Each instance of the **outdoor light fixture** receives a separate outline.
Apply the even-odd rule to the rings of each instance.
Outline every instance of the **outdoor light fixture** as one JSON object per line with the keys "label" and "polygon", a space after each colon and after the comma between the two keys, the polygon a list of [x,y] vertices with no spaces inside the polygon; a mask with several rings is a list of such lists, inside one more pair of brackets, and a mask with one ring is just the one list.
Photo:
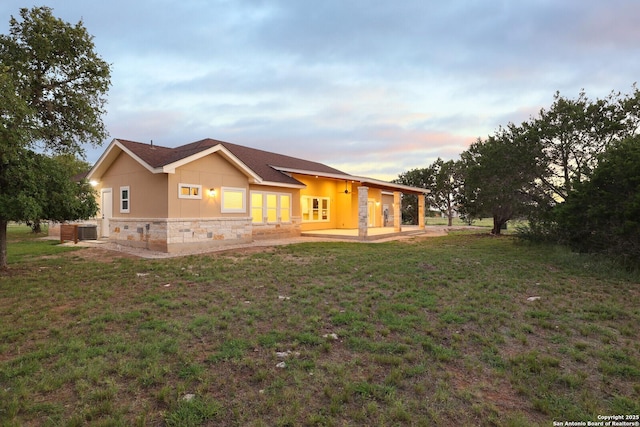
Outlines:
{"label": "outdoor light fixture", "polygon": [[94,187],[98,185],[98,181],[94,180],[90,180],[92,181],[89,181],[90,185]]}
{"label": "outdoor light fixture", "polygon": [[216,196],[216,192],[215,188],[210,188],[208,191],[208,195],[211,197],[215,197]]}

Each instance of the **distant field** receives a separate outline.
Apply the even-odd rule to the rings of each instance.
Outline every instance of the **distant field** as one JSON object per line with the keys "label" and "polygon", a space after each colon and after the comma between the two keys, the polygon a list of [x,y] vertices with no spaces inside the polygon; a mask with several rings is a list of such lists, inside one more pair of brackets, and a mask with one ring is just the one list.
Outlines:
{"label": "distant field", "polygon": [[640,279],[600,260],[573,254],[564,249],[524,244],[509,236],[457,233],[448,236],[379,243],[316,243],[239,250],[160,260],[145,260],[99,249],[59,247],[56,242],[37,240],[22,227],[10,228],[10,271],[0,276],[0,426],[160,425],[175,426],[395,425],[442,426],[460,425],[551,426],[553,421],[598,421],[598,415],[640,414]]}
{"label": "distant field", "polygon": [[[426,220],[426,225],[448,225],[448,218],[432,217],[427,217]],[[484,218],[479,220],[474,220],[472,223],[473,226],[493,228],[493,218]],[[507,222],[507,228],[508,232],[515,231],[517,227],[526,224],[526,222],[522,220],[512,220]],[[470,224],[458,218],[454,218],[452,222],[452,226],[465,226]]]}
{"label": "distant field", "polygon": [[[427,217],[425,221],[426,225],[448,225],[448,219],[439,217]],[[473,221],[472,225],[477,226],[493,228],[493,220],[489,218],[478,220]],[[454,218],[452,222],[452,226],[465,226],[470,224],[458,218]]]}

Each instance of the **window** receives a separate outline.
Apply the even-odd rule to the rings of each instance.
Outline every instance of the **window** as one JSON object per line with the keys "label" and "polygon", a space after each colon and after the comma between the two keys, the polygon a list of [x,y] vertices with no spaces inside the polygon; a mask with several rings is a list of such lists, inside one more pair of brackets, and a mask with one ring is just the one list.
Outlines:
{"label": "window", "polygon": [[257,192],[251,192],[251,214],[253,223],[262,223],[264,218],[263,209],[263,193]]}
{"label": "window", "polygon": [[273,223],[277,221],[278,215],[277,194],[266,194],[266,214],[267,222]]}
{"label": "window", "polygon": [[120,187],[120,213],[129,213],[130,211],[130,190],[129,186],[123,186],[125,187]]}
{"label": "window", "polygon": [[282,194],[278,197],[280,197],[280,222],[291,222],[291,194]]}
{"label": "window", "polygon": [[330,219],[330,198],[305,196],[301,198],[302,208],[302,218],[303,222],[328,222]]}
{"label": "window", "polygon": [[221,205],[222,203],[221,212],[224,213],[246,213],[246,189],[242,188],[222,187],[221,192]]}
{"label": "window", "polygon": [[291,222],[291,194],[251,191],[251,214],[253,223],[268,223]]}
{"label": "window", "polygon": [[188,184],[179,183],[178,186],[178,197],[185,199],[202,199],[202,185]]}

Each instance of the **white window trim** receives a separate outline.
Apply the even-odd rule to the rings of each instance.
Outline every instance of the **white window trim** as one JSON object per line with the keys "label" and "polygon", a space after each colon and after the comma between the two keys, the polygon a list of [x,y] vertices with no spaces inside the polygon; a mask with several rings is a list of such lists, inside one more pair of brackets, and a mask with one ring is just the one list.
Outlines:
{"label": "white window trim", "polygon": [[[202,185],[191,184],[183,183],[179,183],[178,186],[178,198],[183,199],[202,199]],[[196,195],[191,195],[191,190],[189,195],[183,195],[182,192],[182,188],[186,188],[185,187],[192,189],[193,188],[197,188],[198,190],[198,194]]]}
{"label": "white window trim", "polygon": [[[292,211],[293,195],[289,193],[279,193],[278,196],[278,222],[281,223],[287,224],[292,223]],[[282,218],[282,196],[288,196],[289,200],[289,206],[285,208],[288,210],[289,216],[289,220],[287,221],[283,221]]]}
{"label": "white window trim", "polygon": [[[311,202],[311,210],[309,213],[309,218],[313,217],[312,216],[313,206],[313,199],[318,199],[318,203],[319,205],[318,209],[319,219],[316,220],[312,219],[304,219],[305,212],[302,212],[302,222],[306,223],[310,223],[331,222],[331,197],[309,196],[302,196],[301,199],[309,199]],[[321,206],[322,200],[327,200],[327,219],[322,219],[322,210]]]}
{"label": "white window trim", "polygon": [[[120,198],[119,209],[120,213],[130,213],[131,201],[131,195],[130,186],[121,186],[120,189]],[[125,199],[122,197],[123,191],[126,191],[128,197]],[[123,208],[123,203],[126,199],[127,205],[127,209]]]}
{"label": "white window trim", "polygon": [[[247,190],[246,188],[230,187],[221,187],[221,213],[246,213],[247,209],[246,196]],[[225,208],[225,191],[236,192],[241,192],[243,196],[242,197],[242,208],[234,209],[229,209]]]}
{"label": "white window trim", "polygon": [[[291,193],[287,193],[264,191],[250,191],[251,199],[254,194],[260,194],[262,197],[262,216],[261,214],[262,221],[258,222],[253,222],[253,224],[273,224],[282,223],[287,224],[292,222],[291,218],[292,202],[293,195]],[[276,218],[277,218],[275,222],[271,221],[264,221],[268,216],[266,199],[267,195],[274,195],[277,197]],[[289,221],[282,221],[282,196],[287,196],[289,199],[289,204],[285,209],[289,211]],[[253,218],[253,204],[251,207],[252,220]]]}

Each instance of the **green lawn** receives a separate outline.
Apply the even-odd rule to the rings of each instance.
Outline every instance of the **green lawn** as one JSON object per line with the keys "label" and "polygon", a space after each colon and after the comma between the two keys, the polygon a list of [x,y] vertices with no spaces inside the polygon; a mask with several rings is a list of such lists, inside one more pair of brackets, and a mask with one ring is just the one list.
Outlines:
{"label": "green lawn", "polygon": [[[432,225],[448,225],[448,219],[440,217],[426,217],[425,220],[425,224],[429,226]],[[478,220],[474,220],[472,224],[474,226],[493,228],[493,220],[489,218]],[[453,218],[452,222],[452,226],[465,226],[469,225],[468,223],[459,218]]]}
{"label": "green lawn", "polygon": [[560,249],[520,243],[510,236],[492,237],[487,232],[384,243],[311,243],[256,250],[239,250],[161,260],[143,260],[97,249],[68,249],[30,238],[18,229],[11,231],[10,255],[28,241],[30,254],[11,257],[10,271],[0,277],[0,426],[161,425],[174,426],[371,425],[458,425],[551,426],[553,421],[597,421],[597,415],[640,414],[640,280],[613,266]]}
{"label": "green lawn", "polygon": [[43,226],[43,233],[39,234],[33,233],[29,227],[23,225],[13,224],[8,225],[8,263],[13,264],[27,262],[35,256],[43,257],[41,256],[59,254],[65,251],[72,251],[78,249],[73,247],[63,247],[59,246],[59,240],[46,240],[42,238],[47,237],[47,229]]}

